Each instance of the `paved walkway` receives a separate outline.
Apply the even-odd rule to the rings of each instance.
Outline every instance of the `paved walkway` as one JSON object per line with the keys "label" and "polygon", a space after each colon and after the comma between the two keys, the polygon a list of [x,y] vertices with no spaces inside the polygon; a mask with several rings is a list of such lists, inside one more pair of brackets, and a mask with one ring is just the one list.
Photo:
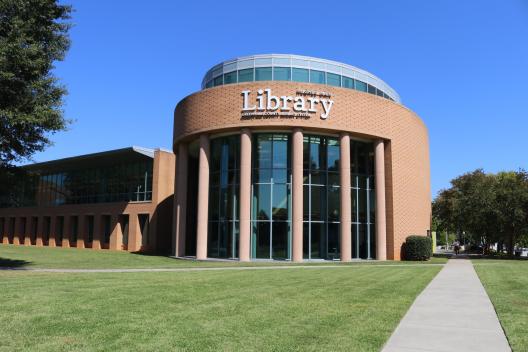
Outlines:
{"label": "paved walkway", "polygon": [[491,302],[470,261],[466,259],[450,259],[441,271],[417,298],[394,332],[381,352],[413,352],[422,351],[426,352],[455,351],[501,352],[511,350]]}
{"label": "paved walkway", "polygon": [[203,271],[246,270],[270,270],[293,269],[324,269],[347,268],[393,267],[414,267],[419,266],[423,267],[438,266],[444,266],[444,264],[430,263],[432,264],[387,264],[343,265],[290,265],[262,266],[252,266],[208,267],[195,267],[173,268],[130,268],[102,269],[64,269],[60,268],[56,269],[48,268],[9,267],[0,267],[0,271],[20,271],[41,272],[64,273],[116,273],[139,272],[180,272]]}

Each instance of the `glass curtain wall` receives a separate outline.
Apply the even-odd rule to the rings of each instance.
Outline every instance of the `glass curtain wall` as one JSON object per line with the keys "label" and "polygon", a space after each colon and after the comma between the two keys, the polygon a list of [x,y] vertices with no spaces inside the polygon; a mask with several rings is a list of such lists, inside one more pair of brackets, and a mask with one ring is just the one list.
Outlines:
{"label": "glass curtain wall", "polygon": [[305,136],[303,146],[303,203],[303,255],[305,259],[339,259],[340,255],[339,238],[340,214],[340,191],[339,168],[340,153],[339,140],[333,137],[319,136]]}
{"label": "glass curtain wall", "polygon": [[278,133],[254,134],[253,141],[252,190],[252,203],[251,222],[252,226],[251,247],[252,258],[269,259],[291,259],[291,142],[289,134]]}
{"label": "glass curtain wall", "polygon": [[370,259],[375,258],[375,197],[374,162],[374,152],[372,143],[368,143],[351,140],[350,146],[351,164],[351,184],[352,212],[351,216],[352,222],[352,258]]}
{"label": "glass curtain wall", "polygon": [[56,172],[42,172],[38,174],[26,174],[20,177],[7,186],[12,192],[0,192],[0,207],[38,206],[53,206],[65,204],[83,204],[87,203],[148,201],[152,201],[152,187],[153,159],[144,161],[121,163],[101,167],[67,170]]}
{"label": "glass curtain wall", "polygon": [[239,186],[240,164],[239,160],[240,156],[240,135],[232,135],[211,140],[210,148],[211,152],[210,175],[209,206],[208,247],[208,257],[219,258],[238,258],[239,221]]}

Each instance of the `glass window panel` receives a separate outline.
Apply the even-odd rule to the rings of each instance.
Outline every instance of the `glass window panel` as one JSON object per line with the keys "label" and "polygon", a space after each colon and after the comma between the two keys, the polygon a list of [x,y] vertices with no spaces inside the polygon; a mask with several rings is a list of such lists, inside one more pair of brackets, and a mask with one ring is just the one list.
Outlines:
{"label": "glass window panel", "polygon": [[255,69],[255,81],[271,81],[272,79],[272,68],[270,67],[261,67]]}
{"label": "glass window panel", "polygon": [[314,185],[326,185],[326,173],[322,171],[312,171],[310,176],[311,184]]}
{"label": "glass window panel", "polygon": [[208,257],[210,257],[214,258],[218,257],[218,244],[219,246],[218,239],[218,229],[219,223],[216,221],[212,221],[214,222],[209,222],[208,231],[208,243],[207,247]]}
{"label": "glass window panel", "polygon": [[261,183],[270,183],[271,181],[272,169],[254,169],[254,182]]}
{"label": "glass window panel", "polygon": [[272,145],[271,136],[266,134],[257,135],[256,158],[255,157],[256,165],[256,169],[265,168],[272,168]]}
{"label": "glass window panel", "polygon": [[327,237],[328,245],[328,254],[327,259],[339,259],[340,257],[340,248],[339,243],[340,245],[339,236],[340,238],[339,231],[339,224],[335,223],[328,223],[328,233]]}
{"label": "glass window panel", "polygon": [[270,222],[264,221],[266,222],[257,222],[255,227],[256,227],[255,239],[256,251],[256,258],[266,259],[270,259]]}
{"label": "glass window panel", "polygon": [[289,223],[285,222],[275,221],[272,226],[273,226],[272,237],[272,255],[273,259],[284,259],[289,258],[288,244],[289,232]]}
{"label": "glass window panel", "polygon": [[292,68],[292,81],[299,82],[309,82],[309,71],[308,69],[296,68]]}
{"label": "glass window panel", "polygon": [[352,222],[357,222],[359,221],[357,209],[358,205],[358,190],[356,189],[351,189],[351,194],[352,200],[351,207],[352,214],[351,218]]}
{"label": "glass window panel", "polygon": [[355,80],[355,89],[360,91],[367,92],[367,84],[364,82],[357,80]]}
{"label": "glass window panel", "polygon": [[324,221],[326,217],[326,211],[325,207],[326,203],[326,195],[325,188],[327,187],[321,186],[311,186],[311,217],[312,221],[316,220],[320,221]]}
{"label": "glass window panel", "polygon": [[375,230],[375,226],[376,225],[372,224],[370,226],[370,257],[376,259],[376,244],[375,239],[376,241]]}
{"label": "glass window panel", "polygon": [[290,81],[291,79],[291,68],[289,67],[274,67],[273,70],[273,80],[278,81]]}
{"label": "glass window panel", "polygon": [[274,140],[273,143],[273,168],[287,168],[288,164],[288,143],[285,139],[280,141]]}
{"label": "glass window panel", "polygon": [[304,222],[303,225],[303,257],[304,259],[308,259],[310,258],[309,253],[310,246],[309,248],[310,241],[309,230],[310,225],[308,222]]}
{"label": "glass window panel", "polygon": [[313,83],[325,84],[325,72],[322,71],[312,70],[310,72],[310,82]]}
{"label": "glass window panel", "polygon": [[368,85],[368,93],[373,94],[375,95],[376,93],[376,88],[373,86],[369,84]]}
{"label": "glass window panel", "polygon": [[375,223],[376,209],[376,203],[375,190],[370,190],[369,193],[369,198],[370,216],[370,223]]}
{"label": "glass window panel", "polygon": [[274,183],[287,183],[289,182],[288,175],[288,169],[284,169],[283,168],[279,169],[273,169],[273,173],[272,174]]}
{"label": "glass window panel", "polygon": [[250,82],[254,81],[254,69],[252,68],[248,68],[250,69],[246,69],[240,70],[238,72],[238,81],[239,83],[244,82]]}
{"label": "glass window panel", "polygon": [[312,223],[310,227],[311,227],[311,238],[310,242],[311,246],[311,259],[322,259],[326,258],[326,238],[325,223]]}
{"label": "glass window panel", "polygon": [[210,88],[213,87],[213,80],[211,80],[206,83],[206,88]]}
{"label": "glass window panel", "polygon": [[340,219],[340,187],[328,187],[328,201],[327,199],[328,205],[328,211],[327,215],[328,217],[328,221],[339,221]]}
{"label": "glass window panel", "polygon": [[212,187],[210,188],[209,199],[209,219],[212,220],[218,220],[219,216],[220,216],[219,209],[219,201],[220,203],[219,195],[219,191],[218,187]]}
{"label": "glass window panel", "polygon": [[358,234],[359,239],[358,243],[359,249],[359,257],[363,259],[367,259],[368,258],[367,254],[367,232],[366,225],[364,224],[360,224],[359,227],[359,236]]}
{"label": "glass window panel", "polygon": [[224,84],[228,84],[237,83],[237,71],[232,71],[234,72],[231,72],[224,74]]}
{"label": "glass window panel", "polygon": [[213,82],[213,86],[219,86],[223,84],[223,76],[219,76],[215,78],[214,78]]}
{"label": "glass window panel", "polygon": [[365,190],[360,189],[359,191],[358,208],[359,222],[361,223],[365,223],[367,219],[366,214],[367,216],[367,202],[366,204],[367,191]]}
{"label": "glass window panel", "polygon": [[342,76],[342,87],[348,88],[350,89],[354,89],[354,81],[353,79],[348,77]]}
{"label": "glass window panel", "polygon": [[309,191],[310,189],[309,185],[304,185],[303,188],[303,220],[308,221],[310,217],[310,211],[309,202],[310,200],[309,195]]}
{"label": "glass window panel", "polygon": [[271,210],[270,198],[271,190],[271,185],[265,184],[261,184],[257,185],[254,185],[254,193],[256,197],[255,201],[256,207],[255,206],[256,212],[256,219],[261,220],[270,220],[271,218],[270,210]]}
{"label": "glass window panel", "polygon": [[274,184],[273,187],[272,202],[272,206],[273,220],[284,220],[284,221],[288,220],[289,214],[288,208],[289,202],[289,194],[288,185],[284,184]]}
{"label": "glass window panel", "polygon": [[327,152],[327,159],[328,171],[339,171],[339,170],[340,148],[336,140],[329,140]]}
{"label": "glass window panel", "polygon": [[340,87],[341,85],[341,76],[337,74],[329,73],[327,73],[327,83],[328,85]]}
{"label": "glass window panel", "polygon": [[228,231],[228,223],[227,221],[223,221],[218,223],[218,257],[223,258],[228,258],[228,253],[230,238]]}
{"label": "glass window panel", "polygon": [[358,259],[359,258],[358,243],[358,225],[357,223],[353,223],[351,227],[351,231],[352,237],[351,241],[352,243],[352,258]]}
{"label": "glass window panel", "polygon": [[328,172],[328,185],[331,186],[339,186],[340,184],[340,176],[339,172]]}

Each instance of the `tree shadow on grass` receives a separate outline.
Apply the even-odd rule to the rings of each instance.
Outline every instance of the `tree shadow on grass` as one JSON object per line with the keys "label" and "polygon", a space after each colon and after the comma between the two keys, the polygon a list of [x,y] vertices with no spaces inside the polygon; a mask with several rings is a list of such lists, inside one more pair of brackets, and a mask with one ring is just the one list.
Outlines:
{"label": "tree shadow on grass", "polygon": [[5,258],[0,257],[0,268],[21,268],[27,266],[31,264],[31,262],[24,260],[13,259]]}

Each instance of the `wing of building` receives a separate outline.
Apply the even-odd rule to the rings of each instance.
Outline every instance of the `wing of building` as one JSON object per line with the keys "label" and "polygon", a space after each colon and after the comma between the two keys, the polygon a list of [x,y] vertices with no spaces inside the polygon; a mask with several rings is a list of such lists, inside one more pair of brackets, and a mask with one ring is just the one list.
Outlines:
{"label": "wing of building", "polygon": [[328,60],[294,55],[269,54],[237,58],[220,63],[209,70],[202,79],[202,90],[182,99],[177,105],[174,114],[173,153],[136,147],[27,166],[27,172],[38,176],[38,182],[27,196],[9,198],[0,211],[0,224],[4,243],[36,244],[167,252],[179,257],[220,258],[242,260],[305,260],[400,259],[402,244],[408,235],[427,235],[430,228],[431,207],[428,133],[423,121],[404,105],[394,89],[377,77],[356,67]]}

